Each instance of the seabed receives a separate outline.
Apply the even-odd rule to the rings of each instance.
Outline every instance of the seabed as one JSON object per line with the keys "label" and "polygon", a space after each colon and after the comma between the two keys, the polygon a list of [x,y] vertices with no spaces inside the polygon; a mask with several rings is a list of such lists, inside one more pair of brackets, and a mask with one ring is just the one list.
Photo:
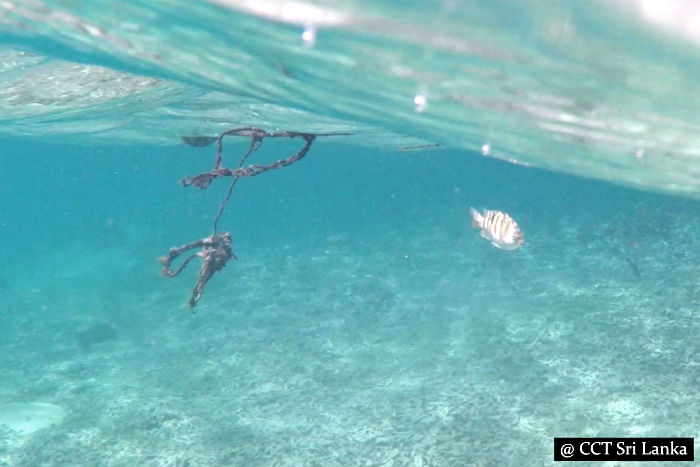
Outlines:
{"label": "seabed", "polygon": [[[168,280],[145,298],[114,291],[112,296],[74,293],[70,310],[48,312],[46,293],[27,294],[24,318],[14,323],[13,341],[3,343],[1,396],[4,402],[51,403],[66,413],[60,422],[29,433],[15,430],[0,418],[0,466],[73,465],[213,466],[218,465],[412,465],[541,465],[551,462],[553,436],[700,436],[697,266],[700,262],[699,217],[667,218],[661,228],[653,219],[665,218],[662,206],[643,215],[623,215],[602,224],[594,217],[564,217],[557,223],[541,224],[526,233],[527,248],[514,252],[498,251],[473,232],[450,233],[429,219],[405,229],[387,226],[365,236],[330,231],[302,246],[282,243],[248,252],[213,280],[194,316],[185,307],[186,286],[176,287]],[[81,353],[73,333],[54,329],[81,329],[98,319],[108,319],[119,335],[96,342]]]}

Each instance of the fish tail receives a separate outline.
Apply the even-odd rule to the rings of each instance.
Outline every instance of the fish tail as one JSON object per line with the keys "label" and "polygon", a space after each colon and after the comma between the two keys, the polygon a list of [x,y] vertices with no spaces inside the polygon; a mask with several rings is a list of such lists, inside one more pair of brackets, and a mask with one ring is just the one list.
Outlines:
{"label": "fish tail", "polygon": [[472,227],[478,228],[482,228],[483,226],[484,218],[477,210],[472,207],[470,207],[470,211],[472,218],[472,224],[471,222]]}

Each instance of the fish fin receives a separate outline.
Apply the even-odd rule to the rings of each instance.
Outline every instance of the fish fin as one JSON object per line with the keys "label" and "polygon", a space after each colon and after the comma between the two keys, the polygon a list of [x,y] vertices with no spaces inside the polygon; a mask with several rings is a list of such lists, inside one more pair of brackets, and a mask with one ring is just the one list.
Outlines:
{"label": "fish fin", "polygon": [[483,217],[477,210],[472,207],[470,207],[470,212],[472,217],[472,221],[471,226],[477,228],[482,228],[483,224]]}
{"label": "fish fin", "polygon": [[492,241],[491,244],[496,247],[500,249],[505,249],[497,243]]}
{"label": "fish fin", "polygon": [[491,239],[489,235],[488,235],[486,231],[482,230],[480,233],[480,236],[485,239],[491,241]]}

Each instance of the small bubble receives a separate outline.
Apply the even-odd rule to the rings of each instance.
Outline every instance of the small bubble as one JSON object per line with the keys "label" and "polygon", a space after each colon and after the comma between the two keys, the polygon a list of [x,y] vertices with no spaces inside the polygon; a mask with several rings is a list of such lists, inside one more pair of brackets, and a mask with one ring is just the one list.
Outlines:
{"label": "small bubble", "polygon": [[636,150],[635,157],[639,159],[643,158],[644,156],[644,149],[640,148]]}
{"label": "small bubble", "polygon": [[302,35],[302,40],[306,46],[311,47],[315,44],[316,38],[316,28],[312,25],[305,25]]}
{"label": "small bubble", "polygon": [[427,104],[427,99],[425,95],[419,93],[414,96],[413,101],[413,102],[415,106],[415,111],[417,112],[421,112],[426,109],[425,108]]}
{"label": "small bubble", "polygon": [[488,156],[490,153],[490,144],[488,143],[484,143],[481,148],[482,155],[484,156]]}
{"label": "small bubble", "polygon": [[98,27],[88,24],[83,25],[83,26],[86,32],[91,35],[95,37],[100,37],[104,35],[104,31],[103,31]]}

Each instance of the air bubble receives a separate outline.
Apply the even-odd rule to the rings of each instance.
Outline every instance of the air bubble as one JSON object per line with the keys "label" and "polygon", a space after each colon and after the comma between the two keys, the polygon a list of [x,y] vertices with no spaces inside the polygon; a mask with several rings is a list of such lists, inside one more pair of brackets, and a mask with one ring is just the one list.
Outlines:
{"label": "air bubble", "polygon": [[317,32],[315,26],[309,24],[304,27],[302,34],[302,39],[305,46],[311,47],[315,44],[316,38],[316,34]]}
{"label": "air bubble", "polygon": [[415,107],[415,111],[417,112],[421,112],[426,109],[427,103],[427,99],[425,95],[419,93],[414,96],[413,101]]}

